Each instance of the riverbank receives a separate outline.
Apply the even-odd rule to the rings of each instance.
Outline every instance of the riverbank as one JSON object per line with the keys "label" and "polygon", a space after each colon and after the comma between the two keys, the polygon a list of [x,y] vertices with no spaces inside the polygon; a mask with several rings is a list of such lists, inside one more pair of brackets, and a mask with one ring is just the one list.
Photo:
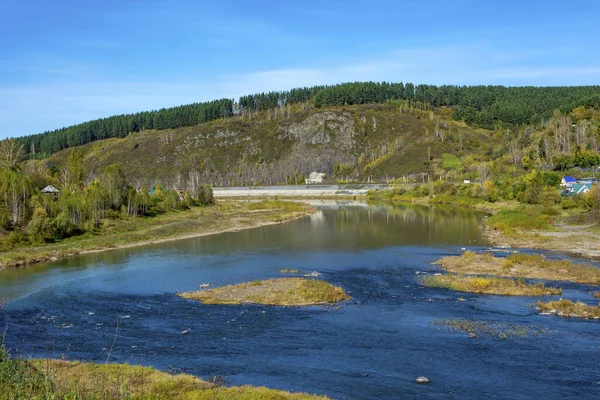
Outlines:
{"label": "riverbank", "polygon": [[105,220],[104,226],[96,232],[63,240],[64,241],[37,246],[23,246],[0,255],[0,270],[48,261],[53,261],[79,254],[142,246],[150,244],[172,241],[276,224],[304,217],[314,212],[314,208],[302,203],[268,200],[252,203],[220,200],[217,204],[207,207],[193,207],[185,211],[175,211],[155,217],[141,217],[126,219]]}
{"label": "riverbank", "polygon": [[46,359],[25,360],[11,357],[0,348],[0,390],[9,396],[0,398],[30,398],[99,399],[105,400],[118,399],[232,399],[278,399],[301,400],[324,400],[328,398],[304,393],[294,393],[262,387],[246,386],[227,387],[223,379],[215,376],[212,380],[206,381],[188,374],[171,374],[146,367],[123,364],[102,364]]}
{"label": "riverbank", "polygon": [[[405,203],[431,205],[444,204],[466,207],[490,214],[487,220],[484,234],[487,240],[494,246],[505,248],[526,248],[561,252],[589,258],[600,259],[600,225],[595,221],[586,221],[586,211],[581,209],[572,209],[564,210],[558,205],[530,205],[520,203],[514,200],[510,201],[487,202],[481,199],[461,196],[443,195],[431,197],[423,196],[415,196],[411,194],[397,195],[387,198],[381,198],[381,192],[374,195],[372,193],[369,199],[394,203]],[[573,223],[579,219],[583,219],[585,223]]]}

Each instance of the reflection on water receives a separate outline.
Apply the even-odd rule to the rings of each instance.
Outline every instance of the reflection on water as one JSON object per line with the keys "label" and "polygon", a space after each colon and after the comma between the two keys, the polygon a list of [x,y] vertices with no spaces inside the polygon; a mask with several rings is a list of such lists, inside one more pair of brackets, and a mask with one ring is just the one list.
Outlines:
{"label": "reflection on water", "polygon": [[[531,399],[600,398],[598,371],[595,360],[600,347],[597,321],[572,321],[538,316],[529,305],[530,299],[452,293],[443,289],[421,287],[418,280],[422,273],[439,271],[431,263],[442,255],[455,254],[462,247],[485,245],[481,235],[482,214],[450,207],[396,206],[319,202],[317,214],[289,223],[138,248],[83,255],[66,260],[0,273],[0,297],[10,300],[0,315],[0,328],[7,327],[6,345],[28,356],[45,356],[104,361],[118,322],[121,328],[110,360],[183,370],[204,377],[223,375],[231,384],[249,384],[329,395],[337,399],[386,399],[409,398],[455,399],[476,398],[501,399]],[[318,307],[214,306],[178,298],[176,292],[197,289],[199,284],[209,282],[216,286],[281,276],[281,268],[321,272],[324,279],[345,288],[354,298],[339,308]],[[466,335],[440,331],[431,325],[432,319],[445,318],[471,318],[550,327],[548,336],[501,341],[495,338],[468,339]],[[588,287],[574,284],[564,286],[571,297],[592,297]],[[415,385],[414,378],[426,374],[433,382],[429,385]]]}
{"label": "reflection on water", "polygon": [[317,212],[309,217],[285,224],[159,244],[137,248],[85,254],[51,263],[39,264],[0,272],[0,297],[9,300],[27,293],[72,279],[93,279],[97,275],[104,273],[118,274],[120,269],[127,269],[137,265],[143,260],[141,267],[156,265],[158,269],[176,257],[189,260],[199,254],[203,257],[252,253],[312,253],[369,250],[392,246],[420,246],[483,245],[482,230],[482,214],[466,209],[441,206],[432,207],[408,205],[393,206],[389,205],[370,206],[362,202],[348,202],[316,201]]}

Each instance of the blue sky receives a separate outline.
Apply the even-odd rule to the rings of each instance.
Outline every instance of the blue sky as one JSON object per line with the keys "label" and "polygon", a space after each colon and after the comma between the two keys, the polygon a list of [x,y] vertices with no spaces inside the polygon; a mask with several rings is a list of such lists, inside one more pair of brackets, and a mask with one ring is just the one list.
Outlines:
{"label": "blue sky", "polygon": [[101,117],[265,91],[312,85],[366,80],[442,84],[565,85],[600,84],[600,2],[594,0],[546,1],[531,0],[377,1],[242,1],[66,0],[0,0],[0,138],[37,133]]}

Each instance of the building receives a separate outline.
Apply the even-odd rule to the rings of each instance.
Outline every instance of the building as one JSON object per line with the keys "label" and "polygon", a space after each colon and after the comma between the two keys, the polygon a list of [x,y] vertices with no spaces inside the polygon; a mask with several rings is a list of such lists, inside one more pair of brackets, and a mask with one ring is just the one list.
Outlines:
{"label": "building", "polygon": [[590,185],[598,183],[600,180],[599,178],[582,178],[577,180],[577,183],[582,184],[590,184]]}
{"label": "building", "polygon": [[564,176],[561,181],[561,186],[565,187],[569,187],[577,183],[577,181],[574,177],[570,176]]}
{"label": "building", "polygon": [[50,185],[47,186],[41,190],[41,193],[46,194],[51,194],[53,195],[55,199],[57,199],[60,192],[60,190],[59,190],[54,187]]}
{"label": "building", "polygon": [[319,184],[323,183],[323,181],[326,175],[325,173],[313,172],[308,176],[310,177],[305,179],[306,184]]}
{"label": "building", "polygon": [[589,193],[588,192],[592,189],[592,184],[588,184],[576,183],[571,186],[567,187],[561,193],[562,196],[570,196]]}

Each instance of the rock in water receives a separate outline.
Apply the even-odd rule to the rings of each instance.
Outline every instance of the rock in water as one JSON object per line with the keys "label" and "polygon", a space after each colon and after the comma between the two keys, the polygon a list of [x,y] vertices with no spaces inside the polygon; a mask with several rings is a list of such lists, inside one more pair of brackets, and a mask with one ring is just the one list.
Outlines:
{"label": "rock in water", "polygon": [[473,333],[469,333],[468,336],[470,338],[476,338],[477,336],[477,335]]}
{"label": "rock in water", "polygon": [[181,331],[181,334],[184,335],[189,333],[189,330],[185,330]]}
{"label": "rock in water", "polygon": [[430,381],[427,377],[421,376],[416,379],[416,383],[421,384],[426,384],[430,383]]}

